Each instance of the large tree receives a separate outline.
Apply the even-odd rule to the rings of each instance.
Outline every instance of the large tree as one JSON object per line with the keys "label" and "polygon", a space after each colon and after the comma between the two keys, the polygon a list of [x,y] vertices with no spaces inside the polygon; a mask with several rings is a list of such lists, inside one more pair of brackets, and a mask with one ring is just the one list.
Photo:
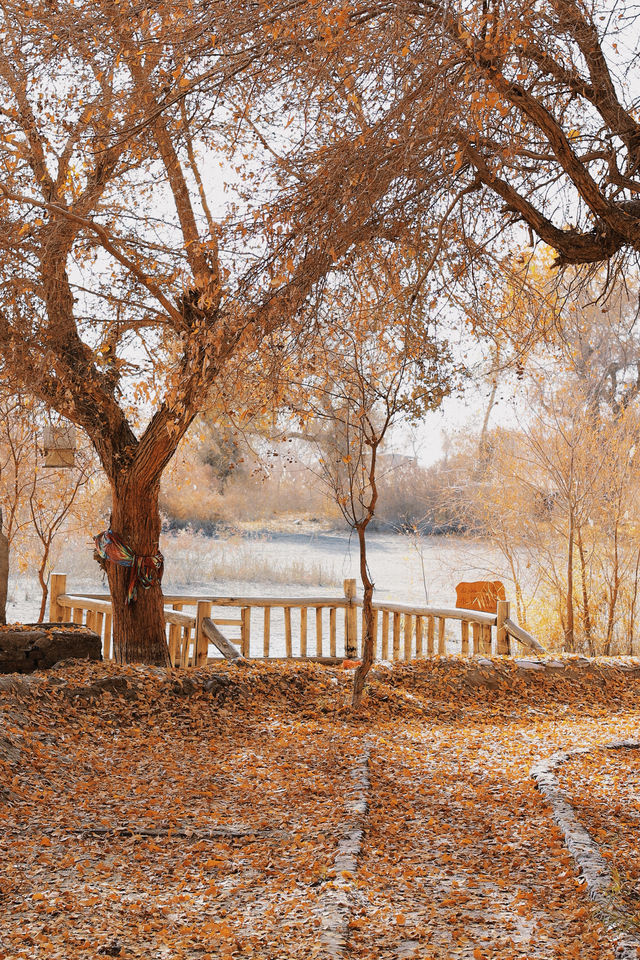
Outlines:
{"label": "large tree", "polygon": [[[435,227],[432,242],[442,242],[443,230],[433,212],[456,214],[450,228],[475,259],[488,242],[497,240],[504,250],[504,225],[520,222],[557,251],[559,264],[597,263],[640,250],[640,167],[639,62],[640,13],[636,7],[612,0],[543,0],[535,3],[510,0],[400,0],[346,5],[340,1],[305,7],[306,32],[298,31],[297,43],[315,87],[325,85],[324,117],[345,115],[334,127],[334,145],[342,136],[345,145],[358,128],[363,148],[377,158],[379,172],[393,165],[398,172],[391,189],[405,194],[403,222],[386,221],[386,232]],[[368,181],[347,166],[346,174],[353,191],[366,191]],[[434,197],[433,166],[435,157],[443,175]],[[450,268],[454,276],[469,264],[453,263]]]}
{"label": "large tree", "polygon": [[[380,229],[375,200],[389,190],[390,169],[371,183],[367,199],[336,205],[335,192],[316,196],[314,210],[293,206],[287,216],[276,209],[268,222],[242,197],[242,185],[256,192],[269,156],[276,170],[292,170],[300,140],[299,122],[285,135],[282,119],[282,66],[273,19],[256,9],[248,18],[244,4],[153,4],[89,0],[79,5],[65,0],[31,4],[9,0],[1,10],[0,209],[0,353],[3,375],[24,387],[88,433],[112,487],[112,530],[136,558],[155,556],[160,530],[158,491],[162,472],[230,357],[258,352],[262,341],[296,314],[311,292],[348,250]],[[127,603],[130,570],[110,561],[106,565],[113,602],[115,649],[118,660],[167,663],[162,596],[158,579]],[[238,203],[223,214],[215,183],[221,183],[220,165],[238,189]],[[257,128],[263,157],[248,152],[244,136],[256,102],[264,105]]]}

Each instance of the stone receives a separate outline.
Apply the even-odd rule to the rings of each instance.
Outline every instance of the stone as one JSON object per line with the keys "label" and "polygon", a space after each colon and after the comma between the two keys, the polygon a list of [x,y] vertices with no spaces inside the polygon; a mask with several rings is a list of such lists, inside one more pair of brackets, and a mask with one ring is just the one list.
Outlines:
{"label": "stone", "polygon": [[0,674],[17,673],[23,674],[52,667],[60,661],[69,659],[101,660],[101,639],[96,633],[82,625],[51,623],[12,625],[0,628]]}
{"label": "stone", "polygon": [[545,664],[541,662],[537,661],[521,659],[516,659],[515,662],[518,668],[524,670],[541,672],[545,672]]}

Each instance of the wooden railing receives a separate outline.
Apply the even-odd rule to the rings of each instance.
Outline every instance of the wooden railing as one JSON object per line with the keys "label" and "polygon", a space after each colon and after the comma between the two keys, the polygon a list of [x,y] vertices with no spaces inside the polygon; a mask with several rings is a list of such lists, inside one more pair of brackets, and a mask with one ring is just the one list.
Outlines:
{"label": "wooden railing", "polygon": [[[210,618],[245,658],[293,657],[327,659],[355,658],[361,653],[364,619],[363,602],[355,597],[355,580],[345,580],[343,597],[298,598],[193,596],[165,595],[165,617],[167,625],[167,639],[171,663],[182,667],[205,664],[210,656],[209,642],[202,629],[203,619]],[[509,602],[498,601],[496,614],[457,608],[419,607],[382,602],[374,604],[375,656],[383,660],[407,660],[451,653],[508,655],[510,651],[509,635],[526,644],[528,635],[509,620]],[[50,587],[50,621],[84,623],[102,637],[104,659],[113,657],[111,601],[106,595],[79,595],[67,593],[66,575],[53,574]],[[459,643],[452,635],[451,622],[460,624]],[[309,638],[310,627],[315,635]]]}

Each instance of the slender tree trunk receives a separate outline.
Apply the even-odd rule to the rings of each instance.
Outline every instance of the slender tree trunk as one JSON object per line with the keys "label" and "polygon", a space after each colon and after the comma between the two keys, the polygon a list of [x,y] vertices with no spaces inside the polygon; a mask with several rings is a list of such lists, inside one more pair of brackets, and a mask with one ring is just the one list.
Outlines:
{"label": "slender tree trunk", "polygon": [[8,588],[9,562],[9,542],[7,537],[2,531],[2,512],[0,509],[0,625],[6,624],[6,607]]}
{"label": "slender tree trunk", "polygon": [[[169,664],[165,627],[163,595],[160,584],[155,582],[146,590],[139,583],[136,598],[131,604],[127,603],[127,593],[132,569],[107,561],[106,568],[112,600],[114,648],[115,659],[119,663],[139,662],[164,666]],[[144,486],[135,476],[125,475],[112,482],[113,504],[111,522],[111,529],[136,556],[152,556],[158,551],[161,523],[158,500],[159,494],[159,480]]]}
{"label": "slender tree trunk", "polygon": [[634,581],[632,597],[630,607],[628,633],[628,655],[633,656],[636,605],[638,593],[638,588],[640,561],[640,548],[636,555],[636,560],[634,574]]}
{"label": "slender tree trunk", "polygon": [[50,551],[50,542],[44,544],[44,551],[38,571],[38,577],[41,589],[41,603],[38,618],[39,623],[43,622],[46,614],[46,606],[48,595],[48,581],[46,575],[46,568]]}
{"label": "slender tree trunk", "polygon": [[604,654],[610,657],[613,641],[613,637],[615,625],[615,611],[617,603],[620,581],[618,539],[618,525],[616,521],[614,536],[614,557],[613,580],[611,587],[608,608],[606,635]]}
{"label": "slender tree trunk", "polygon": [[567,585],[566,608],[565,649],[572,653],[574,649],[575,638],[574,623],[573,584],[573,564],[574,542],[574,517],[570,512],[567,565]]}
{"label": "slender tree trunk", "polygon": [[587,567],[581,528],[579,525],[577,531],[577,542],[579,554],[580,566],[583,613],[582,617],[584,626],[585,636],[590,654],[593,654],[593,647],[592,628],[588,593],[587,582]]}
{"label": "slender tree trunk", "polygon": [[374,585],[370,578],[367,564],[366,543],[366,529],[367,523],[358,526],[357,530],[359,547],[360,573],[363,590],[364,634],[362,646],[362,660],[355,673],[353,687],[352,706],[357,709],[360,705],[366,679],[372,665],[374,657],[373,610],[373,593]]}

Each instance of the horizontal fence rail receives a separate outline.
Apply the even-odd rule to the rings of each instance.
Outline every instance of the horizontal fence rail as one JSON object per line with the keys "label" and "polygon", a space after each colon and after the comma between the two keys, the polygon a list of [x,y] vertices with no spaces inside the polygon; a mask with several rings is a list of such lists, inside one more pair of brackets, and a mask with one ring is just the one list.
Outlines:
{"label": "horizontal fence rail", "polygon": [[[170,662],[176,667],[201,666],[220,654],[201,627],[207,617],[244,658],[309,658],[325,660],[356,659],[361,653],[365,627],[362,601],[355,597],[355,580],[345,580],[343,597],[238,597],[165,595],[165,615]],[[380,660],[408,660],[450,653],[473,654],[510,654],[510,636],[540,652],[543,647],[509,619],[509,602],[498,601],[496,614],[458,608],[414,606],[383,602],[373,603],[374,657]],[[111,601],[107,595],[68,593],[65,574],[52,574],[50,589],[50,621],[84,624],[101,636],[104,659],[113,658]]]}

